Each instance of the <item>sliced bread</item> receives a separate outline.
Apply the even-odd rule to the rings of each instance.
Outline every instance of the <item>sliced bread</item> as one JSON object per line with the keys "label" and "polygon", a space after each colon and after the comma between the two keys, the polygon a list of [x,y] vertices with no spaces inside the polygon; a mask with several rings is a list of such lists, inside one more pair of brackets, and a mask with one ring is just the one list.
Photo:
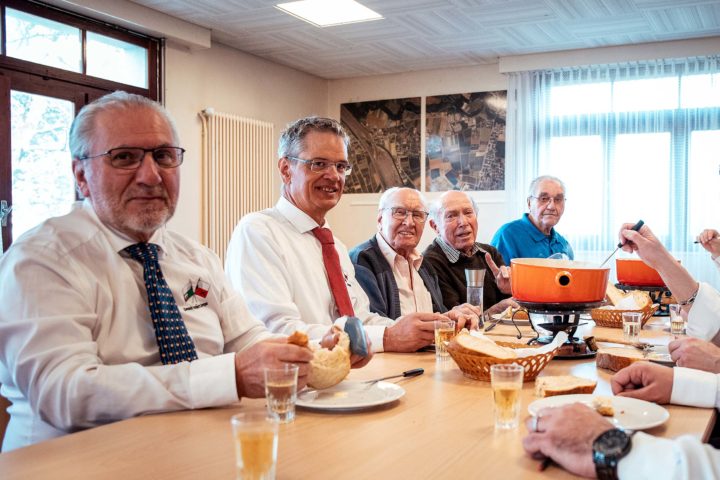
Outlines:
{"label": "sliced bread", "polygon": [[569,375],[564,375],[560,376],[552,376],[538,377],[535,382],[535,396],[544,397],[569,394],[589,394],[593,392],[597,384],[596,381],[580,377]]}
{"label": "sliced bread", "polygon": [[633,348],[613,347],[603,348],[598,349],[596,356],[596,363],[597,367],[607,369],[616,372],[626,367],[635,362],[649,359],[647,358],[641,350]]}
{"label": "sliced bread", "polygon": [[511,348],[501,346],[496,344],[494,341],[483,335],[472,335],[464,331],[462,331],[451,340],[450,344],[459,348],[465,353],[476,355],[493,357],[499,359],[510,359],[517,358],[516,352]]}

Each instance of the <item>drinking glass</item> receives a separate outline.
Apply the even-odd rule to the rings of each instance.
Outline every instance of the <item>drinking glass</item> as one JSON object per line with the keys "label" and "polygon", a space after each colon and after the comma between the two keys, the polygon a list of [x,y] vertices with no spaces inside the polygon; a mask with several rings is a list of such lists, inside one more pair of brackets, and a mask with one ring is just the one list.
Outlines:
{"label": "drinking glass", "polygon": [[520,393],[522,389],[524,372],[524,367],[514,362],[513,364],[496,364],[491,366],[491,385],[493,397],[494,414],[495,428],[501,430],[514,429],[518,427],[521,404]]}
{"label": "drinking glass", "polygon": [[456,321],[447,319],[449,320],[435,320],[434,323],[435,348],[436,358],[443,358],[448,356],[447,347],[448,342],[454,337],[455,333]]}
{"label": "drinking glass", "polygon": [[466,301],[471,305],[479,307],[480,311],[480,320],[481,322],[480,327],[482,327],[483,313],[483,301],[484,287],[485,269],[465,269],[466,285]]}
{"label": "drinking glass", "polygon": [[276,415],[280,423],[289,423],[293,421],[295,417],[295,406],[297,395],[298,366],[294,364],[287,364],[278,368],[264,368],[265,382],[265,388],[268,416]]}
{"label": "drinking glass", "polygon": [[670,322],[670,330],[671,334],[676,336],[685,334],[685,320],[682,314],[681,306],[677,304],[669,304]]}
{"label": "drinking glass", "polygon": [[236,480],[274,480],[276,475],[277,452],[278,442],[278,424],[277,417],[269,415],[265,412],[248,412],[232,416],[231,420],[236,456]]}
{"label": "drinking glass", "polygon": [[622,312],[623,328],[623,337],[625,341],[631,342],[635,343],[639,341],[641,326],[642,312]]}

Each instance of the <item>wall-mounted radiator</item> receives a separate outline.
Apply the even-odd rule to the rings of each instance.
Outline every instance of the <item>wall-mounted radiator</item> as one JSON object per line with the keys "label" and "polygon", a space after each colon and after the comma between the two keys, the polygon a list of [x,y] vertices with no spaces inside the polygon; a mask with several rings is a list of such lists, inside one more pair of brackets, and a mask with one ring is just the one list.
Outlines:
{"label": "wall-mounted radiator", "polygon": [[200,113],[202,121],[202,177],[201,242],[216,252],[224,262],[228,242],[235,226],[243,215],[270,207],[274,204],[273,177],[276,173],[275,142],[273,124],[218,112],[209,107]]}

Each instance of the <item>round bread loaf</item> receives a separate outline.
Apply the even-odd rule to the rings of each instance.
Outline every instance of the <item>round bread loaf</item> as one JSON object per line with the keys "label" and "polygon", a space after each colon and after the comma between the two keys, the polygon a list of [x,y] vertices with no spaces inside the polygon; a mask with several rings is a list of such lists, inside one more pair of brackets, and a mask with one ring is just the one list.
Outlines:
{"label": "round bread loaf", "polygon": [[310,369],[308,377],[308,386],[317,389],[322,389],[331,387],[339,383],[347,376],[351,369],[350,354],[350,345],[348,333],[343,332],[339,332],[340,337],[338,342],[332,350],[316,346],[312,346],[314,353],[313,359],[310,363]]}
{"label": "round bread loaf", "polygon": [[[308,377],[308,386],[317,389],[322,389],[331,387],[342,381],[348,374],[351,368],[350,355],[350,343],[348,334],[336,327],[333,327],[334,332],[339,335],[339,339],[336,345],[331,349],[323,348],[318,345],[309,345],[314,354],[313,359],[310,363],[310,367]],[[300,331],[296,331],[288,337],[288,342],[303,347],[308,346],[308,338],[306,334]]]}

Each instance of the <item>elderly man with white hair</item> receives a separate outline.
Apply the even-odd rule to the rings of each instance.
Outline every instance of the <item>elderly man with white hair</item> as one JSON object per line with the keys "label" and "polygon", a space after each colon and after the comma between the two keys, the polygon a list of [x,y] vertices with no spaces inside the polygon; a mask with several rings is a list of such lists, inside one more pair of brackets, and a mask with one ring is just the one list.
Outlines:
{"label": "elderly man with white hair", "polygon": [[449,311],[444,305],[436,274],[417,249],[428,217],[426,201],[416,189],[394,187],[385,191],[380,199],[377,219],[378,231],[373,237],[349,251],[355,267],[356,278],[369,297],[371,311],[393,319],[413,312],[445,312],[462,326],[469,322],[474,326],[478,324],[480,312],[478,307],[467,304],[457,306]]}
{"label": "elderly man with white hair", "polygon": [[[466,192],[450,191],[444,193],[430,208],[430,225],[438,234],[435,240],[424,252],[425,259],[437,273],[445,306],[451,308],[466,302],[466,288],[465,269],[485,269],[483,305],[494,306],[509,297],[511,292],[509,271],[500,254],[494,247],[476,241],[478,228],[477,207],[474,201]],[[507,306],[513,304],[511,300],[500,304],[495,308],[502,310]]]}
{"label": "elderly man with white hair", "polygon": [[574,260],[574,253],[567,240],[554,229],[564,213],[565,203],[565,185],[559,178],[546,175],[538,177],[531,182],[527,199],[528,211],[523,217],[501,226],[495,234],[490,243],[501,253],[506,264],[510,264],[512,258],[547,258],[553,255],[562,254]]}

